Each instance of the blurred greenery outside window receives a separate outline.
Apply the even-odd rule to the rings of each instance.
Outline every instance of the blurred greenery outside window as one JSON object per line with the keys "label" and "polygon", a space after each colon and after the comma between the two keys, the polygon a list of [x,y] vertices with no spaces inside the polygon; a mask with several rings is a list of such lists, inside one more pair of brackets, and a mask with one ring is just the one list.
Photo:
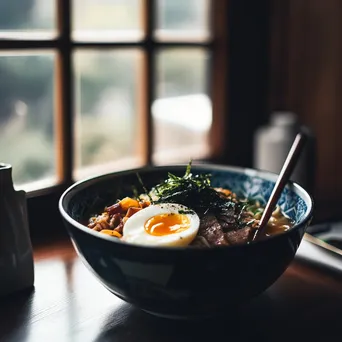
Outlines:
{"label": "blurred greenery outside window", "polygon": [[[138,137],[140,80],[144,47],[112,47],[104,49],[76,47],[72,56],[73,70],[74,117],[75,121],[74,140],[74,175],[76,179],[107,171],[143,164],[140,154]],[[58,148],[56,133],[56,101],[61,100],[56,95],[57,49],[42,49],[36,47],[31,49],[15,50],[0,49],[0,158],[0,162],[12,164],[15,184],[27,190],[53,185],[58,181]],[[212,111],[208,88],[210,50],[205,47],[190,47],[184,46],[156,49],[154,86],[155,100],[151,109],[154,131],[152,158],[155,163],[186,162],[191,158],[206,158],[209,152],[208,138],[212,122]],[[73,41],[104,42],[119,41],[136,42],[143,38],[142,7],[143,2],[139,0],[74,0],[72,7],[72,37]],[[12,39],[50,39],[57,35],[56,3],[51,0],[1,0],[0,5],[0,37]],[[155,39],[159,40],[178,39],[187,36],[196,41],[209,39],[209,0],[156,0]]]}

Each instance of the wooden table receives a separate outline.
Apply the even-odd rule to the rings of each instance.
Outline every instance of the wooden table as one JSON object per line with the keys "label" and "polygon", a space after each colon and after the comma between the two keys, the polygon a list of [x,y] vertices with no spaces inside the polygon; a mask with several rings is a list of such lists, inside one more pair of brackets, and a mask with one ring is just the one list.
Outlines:
{"label": "wooden table", "polygon": [[88,271],[76,255],[69,241],[65,241],[35,249],[35,267],[36,277],[34,289],[14,296],[0,299],[0,341],[13,342],[62,342],[87,341],[102,342],[107,341],[124,342],[213,341],[257,341],[256,339],[263,341],[331,341],[333,337],[338,341],[342,340],[342,271],[338,269],[341,264],[337,263],[329,268],[315,268],[312,263],[303,262],[303,257],[311,247],[304,241],[301,246],[296,259],[281,278],[263,294],[230,316],[216,321],[197,322],[175,321],[157,318],[127,304],[117,298],[100,285]]}

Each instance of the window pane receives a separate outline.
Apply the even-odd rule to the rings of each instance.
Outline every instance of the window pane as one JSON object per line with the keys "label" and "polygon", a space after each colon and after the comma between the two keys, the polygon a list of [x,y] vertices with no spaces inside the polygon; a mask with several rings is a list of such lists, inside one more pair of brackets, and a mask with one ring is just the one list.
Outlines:
{"label": "window pane", "polygon": [[137,99],[138,95],[139,69],[139,63],[141,58],[140,51],[134,50],[125,51],[121,50],[109,50],[104,51],[78,51],[75,56],[77,116],[76,121],[76,171],[75,178],[80,178],[91,175],[137,165],[141,162],[139,155],[139,116]]}
{"label": "window pane", "polygon": [[22,185],[29,182],[42,181],[42,183],[30,184],[25,189],[39,188],[56,181],[55,147],[54,142],[54,82],[53,78],[54,72],[54,53],[23,55],[12,55],[2,53],[0,57],[0,71],[1,79],[6,81],[0,83],[0,162],[12,164],[13,168],[13,176],[15,184]]}
{"label": "window pane", "polygon": [[205,50],[199,49],[170,49],[159,52],[157,56],[157,87],[156,91],[157,97],[152,106],[152,112],[154,128],[154,150],[153,159],[155,163],[186,162],[191,158],[195,159],[208,156],[209,151],[208,138],[208,134],[210,130],[212,121],[212,115],[211,102],[207,90],[208,81],[207,77],[208,63],[208,54]]}
{"label": "window pane", "polygon": [[37,39],[46,39],[50,38],[56,34],[55,30],[56,28],[56,13],[55,0],[0,0],[0,38]]}
{"label": "window pane", "polygon": [[209,17],[210,7],[209,0],[159,0],[156,2],[157,8],[156,33],[156,37],[163,40],[173,39],[184,40],[192,40],[196,39],[201,40],[205,40],[209,38]]}
{"label": "window pane", "polygon": [[73,36],[75,40],[96,41],[136,40],[143,38],[141,17],[142,7],[142,0],[73,0],[73,20],[74,24]]}

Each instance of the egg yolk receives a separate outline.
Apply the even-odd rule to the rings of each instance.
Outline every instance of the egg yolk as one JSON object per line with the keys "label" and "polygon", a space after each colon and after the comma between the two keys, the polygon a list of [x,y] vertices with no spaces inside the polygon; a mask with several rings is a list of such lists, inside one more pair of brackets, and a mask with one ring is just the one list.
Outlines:
{"label": "egg yolk", "polygon": [[190,219],[186,215],[180,214],[161,214],[152,217],[145,222],[144,228],[147,233],[151,235],[158,236],[170,235],[171,234],[178,233],[187,229],[190,227]]}

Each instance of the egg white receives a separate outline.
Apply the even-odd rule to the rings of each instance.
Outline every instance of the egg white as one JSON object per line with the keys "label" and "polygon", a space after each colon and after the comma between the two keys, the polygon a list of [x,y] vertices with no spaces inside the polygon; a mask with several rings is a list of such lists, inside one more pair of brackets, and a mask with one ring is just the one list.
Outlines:
{"label": "egg white", "polygon": [[172,203],[164,203],[162,204],[151,205],[139,211],[129,218],[126,222],[123,229],[123,235],[122,240],[128,243],[143,245],[158,246],[171,246],[175,247],[180,246],[185,246],[190,244],[196,236],[198,232],[200,221],[198,215],[194,212],[184,214],[189,218],[189,228],[183,231],[163,236],[155,236],[146,232],[144,228],[145,222],[152,217],[158,215],[171,213],[178,214],[180,210],[186,212],[191,211],[186,206]]}

